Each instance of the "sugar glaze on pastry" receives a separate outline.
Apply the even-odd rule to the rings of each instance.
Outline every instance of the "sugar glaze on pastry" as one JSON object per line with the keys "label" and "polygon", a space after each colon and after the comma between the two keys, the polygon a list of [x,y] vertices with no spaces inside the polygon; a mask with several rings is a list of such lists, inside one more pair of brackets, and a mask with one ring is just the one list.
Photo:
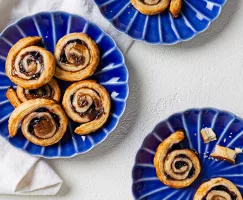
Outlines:
{"label": "sugar glaze on pastry", "polygon": [[166,185],[173,188],[183,188],[187,187],[193,183],[199,174],[201,169],[199,160],[195,152],[191,150],[187,149],[173,149],[174,145],[179,144],[184,138],[184,133],[181,131],[177,131],[164,140],[158,147],[154,159],[154,165],[156,169],[156,173],[160,181]]}
{"label": "sugar glaze on pastry", "polygon": [[193,200],[242,200],[242,198],[241,194],[236,186],[230,181],[224,178],[218,177],[220,178],[214,178],[204,183],[200,186],[196,192]]}
{"label": "sugar glaze on pastry", "polygon": [[27,89],[36,89],[48,83],[52,78],[55,72],[55,60],[53,55],[48,51],[43,48],[35,45],[41,44],[41,37],[25,37],[27,38],[20,39],[10,50],[7,57],[6,62],[6,74],[10,79],[15,84]]}

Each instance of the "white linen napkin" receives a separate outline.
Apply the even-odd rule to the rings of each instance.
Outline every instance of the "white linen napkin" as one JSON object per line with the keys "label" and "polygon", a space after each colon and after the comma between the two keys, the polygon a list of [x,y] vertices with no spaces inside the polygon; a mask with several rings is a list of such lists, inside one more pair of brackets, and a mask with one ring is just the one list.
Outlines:
{"label": "white linen napkin", "polygon": [[[43,160],[40,160],[14,148],[0,137],[0,194],[38,195],[55,195],[59,190],[62,184],[61,178],[55,173],[51,167],[46,164]],[[0,0],[0,11],[1,15],[0,28],[2,30],[9,24],[24,16],[31,15],[43,11],[66,11],[72,13],[81,15],[99,25],[115,39],[119,47],[124,53],[128,50],[132,43],[132,39],[114,29],[110,23],[106,21],[100,13],[98,9],[94,4],[92,0]]]}

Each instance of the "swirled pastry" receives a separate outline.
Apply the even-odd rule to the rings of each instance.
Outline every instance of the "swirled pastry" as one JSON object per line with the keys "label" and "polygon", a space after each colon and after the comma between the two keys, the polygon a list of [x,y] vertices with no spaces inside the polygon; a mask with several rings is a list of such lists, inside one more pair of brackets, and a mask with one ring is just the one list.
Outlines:
{"label": "swirled pastry", "polygon": [[11,81],[20,86],[27,89],[35,89],[40,87],[48,83],[52,78],[55,72],[55,60],[53,55],[48,51],[43,48],[38,46],[33,45],[38,45],[41,41],[41,37],[27,37],[18,41],[10,50],[7,57],[6,62],[6,74],[10,79]]}
{"label": "swirled pastry", "polygon": [[64,112],[59,104],[52,100],[44,99],[32,99],[34,100],[29,100],[19,105],[12,113],[9,119],[8,127],[10,136],[13,137],[17,134],[18,126],[22,122],[21,128],[24,136],[31,142],[37,145],[44,146],[48,146],[56,143],[62,138],[65,133],[68,124],[68,120]]}
{"label": "swirled pastry", "polygon": [[184,138],[184,133],[181,131],[177,131],[164,140],[158,147],[154,159],[154,164],[156,169],[156,173],[160,181],[166,185],[173,188],[183,188],[187,187],[193,183],[199,174],[201,169],[199,160],[197,156],[194,151],[187,149],[173,149],[173,146],[181,142]]}
{"label": "swirled pastry", "polygon": [[67,81],[79,81],[85,79],[93,74],[97,67],[100,59],[100,55],[98,47],[94,41],[87,35],[83,33],[72,33],[65,36],[59,40],[56,46],[55,52],[55,56],[57,65],[58,65],[56,69],[55,76],[60,79]]}
{"label": "swirled pastry", "polygon": [[160,13],[167,9],[169,7],[170,3],[171,0],[130,0],[134,7],[142,13],[146,15],[155,15]]}
{"label": "swirled pastry", "polygon": [[15,108],[23,102],[33,99],[43,98],[46,99],[50,99],[54,100],[58,102],[60,101],[61,94],[59,86],[56,80],[52,79],[50,82],[43,86],[37,89],[33,89],[31,90],[22,88],[21,86],[17,86],[17,91],[16,91],[11,87],[8,89],[6,95],[10,102]]}
{"label": "swirled pastry", "polygon": [[82,135],[85,135],[95,131],[103,126],[109,117],[111,104],[109,94],[104,87],[91,80],[85,80],[73,84],[67,88],[64,95],[62,104],[67,114],[72,120],[81,124],[80,126],[75,129],[75,133]]}
{"label": "swirled pastry", "polygon": [[226,179],[222,178],[214,178],[202,184],[198,189],[194,197],[194,200],[242,200],[242,198],[241,194],[235,185],[230,181]]}

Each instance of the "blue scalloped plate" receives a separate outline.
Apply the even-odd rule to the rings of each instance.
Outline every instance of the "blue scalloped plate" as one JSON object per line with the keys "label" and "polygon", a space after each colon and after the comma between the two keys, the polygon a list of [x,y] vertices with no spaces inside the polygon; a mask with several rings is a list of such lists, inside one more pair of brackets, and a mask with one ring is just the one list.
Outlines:
{"label": "blue scalloped plate", "polygon": [[140,40],[145,41],[152,44],[163,44],[168,45],[177,43],[183,41],[189,40],[200,33],[206,30],[213,21],[218,17],[221,12],[222,7],[223,7],[227,0],[183,0],[183,5],[181,15],[177,18],[173,19],[169,12],[164,12],[158,15],[150,16],[145,15],[136,10],[130,2],[130,0],[94,0],[104,17],[114,25],[114,27],[130,36],[131,37],[136,40]]}
{"label": "blue scalloped plate", "polygon": [[[0,135],[6,139],[14,146],[27,152],[32,155],[48,158],[59,158],[72,157],[76,155],[85,153],[106,139],[106,138],[115,128],[124,111],[128,94],[128,72],[125,64],[123,55],[116,45],[113,39],[100,28],[96,25],[79,16],[63,12],[43,12],[35,15],[23,18],[6,28],[0,36],[0,111]],[[111,95],[112,103],[112,108],[110,117],[104,127],[90,135],[86,136],[81,136],[74,133],[74,129],[79,125],[70,120],[68,129],[66,133],[59,143],[48,147],[41,147],[27,141],[20,131],[18,133],[14,138],[9,138],[8,125],[8,119],[13,109],[13,108],[6,98],[5,94],[8,87],[13,84],[5,74],[5,63],[6,57],[10,48],[14,44],[20,39],[27,36],[41,36],[43,39],[45,48],[53,53],[57,41],[63,36],[72,32],[83,32],[88,34],[97,44],[101,53],[101,61],[96,72],[92,78],[105,87]],[[60,81],[59,82],[62,92],[64,92],[66,87],[67,87],[71,84]]]}
{"label": "blue scalloped plate", "polygon": [[[240,190],[243,194],[243,154],[238,154],[235,165],[224,161],[218,161],[209,159],[208,155],[212,152],[216,144],[228,147],[233,149],[236,147],[243,148],[243,119],[240,118],[229,112],[210,108],[205,108],[203,109],[192,109],[181,113],[177,113],[156,125],[154,129],[145,139],[136,156],[135,164],[132,175],[133,177],[133,184],[132,188],[134,197],[137,200],[192,200],[195,193],[200,184],[214,177],[224,177],[232,181]],[[156,149],[163,139],[167,138],[171,133],[177,130],[184,130],[186,134],[186,139],[183,141],[182,146],[187,148],[194,149],[198,152],[202,168],[201,173],[195,182],[187,188],[183,189],[173,189],[165,185],[158,180],[153,163],[153,160]],[[218,140],[204,145],[200,134],[200,130],[205,127],[212,128],[216,133]]]}

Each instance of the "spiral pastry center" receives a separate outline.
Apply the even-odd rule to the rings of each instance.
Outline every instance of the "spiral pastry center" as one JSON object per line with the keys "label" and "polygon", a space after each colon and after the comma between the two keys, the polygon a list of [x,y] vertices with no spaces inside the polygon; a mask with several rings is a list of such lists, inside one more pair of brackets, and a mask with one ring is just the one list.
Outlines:
{"label": "spiral pastry center", "polygon": [[20,52],[17,56],[16,60],[15,61],[15,75],[16,75],[21,78],[27,80],[31,80],[39,78],[40,75],[43,68],[43,58],[40,54],[39,52],[26,52],[24,55],[23,52]]}
{"label": "spiral pastry center", "polygon": [[69,41],[65,46],[63,50],[62,54],[60,58],[60,62],[64,63],[66,65],[61,65],[60,67],[67,71],[71,71],[74,72],[79,71],[85,68],[89,63],[91,59],[90,53],[88,48],[86,44],[83,42],[79,40],[72,40],[74,41]]}
{"label": "spiral pastry center", "polygon": [[28,128],[28,131],[32,134],[33,134],[39,138],[44,139],[50,138],[54,136],[58,128],[58,126],[55,120],[51,114],[47,112],[43,112],[39,113],[38,112],[34,112],[30,114],[24,120],[30,122],[27,124]]}
{"label": "spiral pastry center", "polygon": [[224,191],[213,191],[209,192],[206,198],[206,200],[232,200],[230,195],[226,192]]}
{"label": "spiral pastry center", "polygon": [[78,113],[81,117],[82,119],[82,123],[86,123],[98,118],[103,114],[103,110],[101,104],[100,105],[101,100],[99,96],[96,92],[91,89],[85,88],[81,88],[83,89],[79,89],[71,98],[72,108],[73,106],[74,111]]}
{"label": "spiral pastry center", "polygon": [[165,160],[164,169],[166,174],[171,178],[175,180],[183,180],[189,178],[190,178],[191,174],[190,174],[193,169],[193,164],[189,157],[186,156],[188,150],[176,150],[168,154]]}
{"label": "spiral pastry center", "polygon": [[143,0],[141,1],[148,5],[154,5],[158,4],[161,0]]}

